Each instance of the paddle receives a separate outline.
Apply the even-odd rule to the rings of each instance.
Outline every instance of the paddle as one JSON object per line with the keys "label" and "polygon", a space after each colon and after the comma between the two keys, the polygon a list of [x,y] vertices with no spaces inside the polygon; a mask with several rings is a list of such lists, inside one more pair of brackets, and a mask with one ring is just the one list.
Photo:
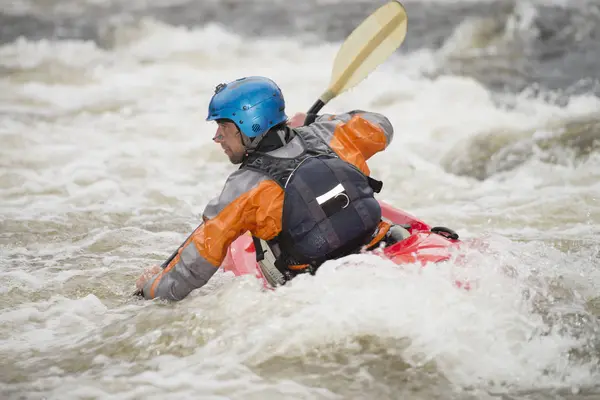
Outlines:
{"label": "paddle", "polygon": [[[391,1],[379,8],[369,16],[350,34],[342,45],[334,61],[330,85],[308,111],[305,121],[305,125],[312,123],[323,106],[343,92],[355,86],[370,74],[374,69],[388,58],[404,41],[407,31],[407,14],[402,4],[397,1]],[[162,264],[161,268],[166,268],[193,234],[193,231],[182,245]],[[136,291],[133,295],[142,296],[142,291]]]}
{"label": "paddle", "polygon": [[323,106],[343,92],[355,86],[368,76],[374,69],[388,58],[404,41],[407,31],[407,14],[401,3],[397,1],[391,1],[379,8],[363,21],[348,37],[342,45],[334,61],[331,78],[329,86],[309,110],[305,122],[305,126],[315,121],[318,112]]}

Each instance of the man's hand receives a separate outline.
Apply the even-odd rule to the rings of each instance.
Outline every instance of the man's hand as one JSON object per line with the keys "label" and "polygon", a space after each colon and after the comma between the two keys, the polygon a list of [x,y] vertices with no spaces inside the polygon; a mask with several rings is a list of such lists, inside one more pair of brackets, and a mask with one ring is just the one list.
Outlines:
{"label": "man's hand", "polygon": [[302,126],[306,117],[306,113],[298,112],[300,113],[296,113],[293,117],[288,120],[287,125],[292,128]]}
{"label": "man's hand", "polygon": [[136,284],[136,288],[141,291],[144,287],[148,280],[158,274],[162,271],[162,268],[158,265],[157,265],[150,268],[146,269],[142,275],[137,279]]}

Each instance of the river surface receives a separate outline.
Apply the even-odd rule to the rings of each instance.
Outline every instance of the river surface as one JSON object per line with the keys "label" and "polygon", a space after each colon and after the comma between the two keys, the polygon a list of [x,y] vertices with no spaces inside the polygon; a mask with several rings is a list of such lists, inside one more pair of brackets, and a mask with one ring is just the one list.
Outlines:
{"label": "river surface", "polygon": [[[373,176],[385,182],[380,198],[433,224],[451,227],[474,247],[465,251],[463,261],[429,266],[396,266],[373,255],[358,255],[326,264],[315,277],[300,277],[277,291],[264,291],[257,280],[219,271],[208,285],[177,304],[132,298],[134,282],[145,268],[164,261],[200,221],[202,210],[234,169],[211,139],[216,126],[203,120],[215,84],[250,75],[266,75],[278,82],[286,97],[289,114],[307,109],[328,85],[331,65],[342,41],[360,21],[383,2],[327,0],[289,1],[16,0],[0,4],[0,397],[8,399],[428,399],[600,399],[600,3],[588,1],[406,1],[410,30],[403,46],[360,85],[325,106],[329,113],[361,108],[386,114],[396,129],[393,143],[370,161]],[[470,291],[458,289],[453,283],[458,277],[474,283]]]}

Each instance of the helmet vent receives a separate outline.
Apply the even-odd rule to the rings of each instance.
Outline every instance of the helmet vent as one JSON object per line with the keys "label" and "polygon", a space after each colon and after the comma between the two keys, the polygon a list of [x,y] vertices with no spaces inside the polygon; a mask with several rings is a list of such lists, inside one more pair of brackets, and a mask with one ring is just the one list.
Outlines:
{"label": "helmet vent", "polygon": [[259,124],[253,124],[252,127],[252,131],[256,133],[257,132],[259,132],[261,128]]}
{"label": "helmet vent", "polygon": [[214,93],[216,94],[222,91],[227,85],[228,84],[221,83],[219,84],[215,87],[215,89]]}

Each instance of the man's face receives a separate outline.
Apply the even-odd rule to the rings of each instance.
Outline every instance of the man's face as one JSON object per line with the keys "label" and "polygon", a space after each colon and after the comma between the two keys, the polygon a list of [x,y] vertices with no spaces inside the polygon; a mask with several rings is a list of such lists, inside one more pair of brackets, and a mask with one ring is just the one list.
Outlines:
{"label": "man's face", "polygon": [[223,150],[233,164],[239,164],[241,163],[246,152],[246,150],[242,142],[241,133],[237,126],[233,122],[220,120],[216,122],[218,127],[215,135],[213,139],[215,142],[220,144]]}

